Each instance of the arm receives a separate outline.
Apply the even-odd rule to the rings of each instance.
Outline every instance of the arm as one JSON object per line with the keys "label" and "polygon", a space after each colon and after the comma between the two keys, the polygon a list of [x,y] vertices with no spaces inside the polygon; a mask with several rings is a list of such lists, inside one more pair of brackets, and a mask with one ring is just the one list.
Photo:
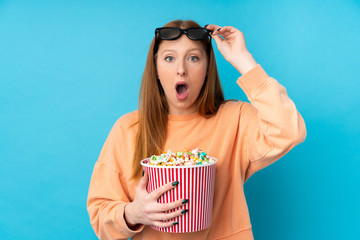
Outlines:
{"label": "arm", "polygon": [[244,34],[236,28],[229,26],[222,27],[213,24],[206,27],[213,31],[212,37],[215,41],[219,50],[225,59],[233,65],[242,75],[237,82],[244,91],[251,103],[243,103],[239,125],[247,127],[242,131],[246,136],[246,152],[247,150],[245,181],[255,172],[267,166],[283,156],[292,148],[304,140],[306,136],[306,130],[304,120],[298,112],[293,102],[288,96],[285,88],[274,79],[268,76],[262,68],[254,59],[247,49],[245,42]]}
{"label": "arm", "polygon": [[120,161],[119,146],[119,129],[118,122],[116,122],[104,144],[93,171],[88,194],[87,204],[87,208],[89,215],[91,224],[96,234],[99,239],[127,239],[142,231],[145,225],[128,226],[128,225],[125,219],[125,209],[130,201],[127,191],[126,181],[124,179],[120,170],[111,165],[111,163]]}
{"label": "arm", "polygon": [[[175,211],[170,211],[183,206],[183,198],[167,204],[161,204],[157,202],[158,198],[166,192],[176,187],[172,182],[163,185],[150,193],[147,192],[148,177],[146,171],[136,187],[136,182],[129,181],[125,171],[131,167],[130,161],[124,161],[131,158],[131,148],[132,142],[128,139],[132,139],[136,131],[130,131],[128,127],[130,125],[127,119],[121,118],[116,122],[109,135],[102,149],[98,160],[94,168],[89,190],[87,204],[91,224],[97,236],[101,239],[127,239],[142,231],[146,225],[153,225],[161,228],[165,228],[171,226],[175,223],[172,219],[182,215],[182,209]],[[135,190],[135,194],[132,198],[129,193]],[[123,150],[128,148],[128,151]]]}
{"label": "arm", "polygon": [[295,146],[305,140],[307,134],[304,120],[296,108],[295,104],[288,96],[285,88],[274,79],[268,76],[260,65],[257,65],[238,79],[237,83],[243,89],[251,104],[244,102],[240,120],[242,126],[246,126],[247,161],[248,168],[246,172],[245,181],[254,173],[276,161],[287,153]]}
{"label": "arm", "polygon": [[130,202],[126,197],[121,185],[119,173],[116,172],[109,168],[101,162],[97,162],[94,168],[88,195],[87,206],[91,224],[95,232],[99,239],[127,239],[142,231],[144,225],[137,225],[130,228],[125,220],[125,208]]}

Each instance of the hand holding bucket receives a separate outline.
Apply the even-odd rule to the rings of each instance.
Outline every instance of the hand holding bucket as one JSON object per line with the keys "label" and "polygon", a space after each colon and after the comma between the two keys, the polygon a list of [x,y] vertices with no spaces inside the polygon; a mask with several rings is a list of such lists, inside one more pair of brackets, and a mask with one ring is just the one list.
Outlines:
{"label": "hand holding bucket", "polygon": [[[146,164],[149,159],[145,159],[140,162],[148,176],[147,191],[150,193],[155,192],[159,193],[164,192],[158,199],[158,202],[165,205],[174,202],[178,203],[185,199],[188,199],[188,205],[186,206],[177,204],[176,208],[164,211],[167,213],[177,215],[175,218],[168,220],[164,220],[164,223],[168,223],[169,227],[163,228],[152,224],[152,228],[159,231],[166,232],[182,233],[200,231],[209,227],[212,219],[212,213],[214,189],[216,164],[217,160],[215,158],[215,162],[209,164],[188,166],[159,166]],[[165,192],[157,189],[162,189],[162,186],[171,184],[173,182],[179,182],[176,187]],[[178,215],[183,210],[189,210],[186,214]],[[174,221],[179,223],[175,225],[169,224]]]}

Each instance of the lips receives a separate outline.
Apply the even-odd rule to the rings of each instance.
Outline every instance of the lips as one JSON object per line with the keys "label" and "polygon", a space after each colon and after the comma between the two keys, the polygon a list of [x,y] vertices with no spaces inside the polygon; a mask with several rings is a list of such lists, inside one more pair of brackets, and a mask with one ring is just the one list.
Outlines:
{"label": "lips", "polygon": [[188,94],[189,87],[187,83],[184,81],[180,81],[176,83],[175,87],[176,93],[176,97],[177,95],[178,100],[185,100],[187,98]]}

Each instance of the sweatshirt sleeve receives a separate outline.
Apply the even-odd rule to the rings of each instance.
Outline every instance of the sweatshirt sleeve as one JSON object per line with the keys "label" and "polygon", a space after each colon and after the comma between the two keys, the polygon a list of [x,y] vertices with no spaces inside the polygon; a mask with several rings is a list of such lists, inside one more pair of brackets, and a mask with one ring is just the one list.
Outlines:
{"label": "sweatshirt sleeve", "polygon": [[250,102],[251,103],[244,102],[240,120],[246,126],[247,162],[247,167],[245,175],[245,181],[254,173],[266,167],[282,157],[294,147],[305,140],[307,134],[304,120],[297,110],[293,101],[288,97],[286,89],[273,78],[268,76],[260,64],[259,64],[238,79],[237,83],[244,91]]}
{"label": "sweatshirt sleeve", "polygon": [[130,229],[127,225],[124,216],[124,210],[126,205],[130,202],[127,189],[126,182],[123,177],[121,170],[115,167],[117,161],[120,161],[119,147],[121,146],[118,139],[120,139],[119,134],[121,134],[118,124],[119,124],[119,119],[114,125],[109,134],[103,146],[98,159],[94,167],[90,183],[87,201],[87,208],[89,215],[91,224],[97,237],[102,240],[113,239],[127,239],[142,231],[145,225],[136,225],[134,229]]}

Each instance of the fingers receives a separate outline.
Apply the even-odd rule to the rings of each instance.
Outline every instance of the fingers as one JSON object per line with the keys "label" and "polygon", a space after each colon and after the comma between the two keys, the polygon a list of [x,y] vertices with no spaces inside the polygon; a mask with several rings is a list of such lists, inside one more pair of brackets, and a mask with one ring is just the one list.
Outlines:
{"label": "fingers", "polygon": [[210,24],[206,26],[206,29],[214,31],[213,32],[214,35],[214,32],[218,31],[216,30],[222,27],[219,26],[214,24]]}
{"label": "fingers", "polygon": [[158,188],[152,192],[150,194],[152,198],[156,200],[163,194],[168,191],[173,189],[177,186],[179,182],[177,181],[173,181],[175,182],[170,182]]}
{"label": "fingers", "polygon": [[159,203],[158,204],[156,207],[156,210],[161,211],[163,212],[173,210],[171,209],[176,209],[176,208],[184,206],[184,205],[188,202],[183,200],[185,199],[181,199],[170,203],[165,204]]}
{"label": "fingers", "polygon": [[229,26],[225,26],[221,28],[216,31],[216,34],[220,35],[219,34],[226,39],[226,37],[236,32],[238,30],[233,27]]}
{"label": "fingers", "polygon": [[207,25],[206,28],[212,31],[213,31],[211,35],[211,36],[215,41],[218,46],[223,40],[219,35],[220,30],[221,32],[221,27],[217,25],[213,24],[209,24],[211,25]]}
{"label": "fingers", "polygon": [[[174,182],[170,182],[158,188],[149,194],[148,192],[144,198],[143,205],[143,217],[145,224],[149,225],[153,225],[162,228],[171,227],[177,223],[174,221],[168,221],[184,214],[189,210],[182,208],[187,204],[188,200],[182,199],[173,202],[167,203],[157,203],[158,198],[166,192],[171,190],[178,186],[179,182],[174,180]],[[140,188],[145,188],[148,181],[147,179],[148,175],[147,176],[146,171],[139,184]]]}
{"label": "fingers", "polygon": [[[181,216],[187,213],[188,211],[188,209],[179,209],[179,210],[169,213],[157,213],[152,215],[152,218],[155,220],[152,224],[158,227],[163,228],[170,227],[177,224],[179,222],[173,221],[169,221],[171,220]],[[167,221],[169,222],[166,222]]]}
{"label": "fingers", "polygon": [[214,37],[217,37],[219,32],[220,30],[221,32],[221,27],[217,25],[213,24],[208,25],[206,27],[207,29],[212,31],[211,36],[215,39]]}
{"label": "fingers", "polygon": [[187,213],[189,211],[186,209],[180,209],[178,210],[173,212],[167,213],[154,213],[152,216],[153,220],[160,221],[165,221],[170,220],[183,215]]}
{"label": "fingers", "polygon": [[[155,226],[163,228],[172,226],[175,221],[165,222],[161,222],[164,221],[168,221],[174,219],[187,213],[189,211],[186,208],[176,209],[186,205],[187,201],[183,203],[182,199],[171,203],[165,204],[158,203],[157,205],[156,205],[150,208],[145,211],[147,214],[148,223]],[[171,212],[166,212],[166,211],[174,210]]]}
{"label": "fingers", "polygon": [[177,210],[175,209],[180,208],[187,205],[188,201],[188,199],[181,199],[176,201],[168,203],[157,203],[153,205],[152,205],[145,209],[145,212],[148,214],[164,213],[173,210]]}
{"label": "fingers", "polygon": [[213,32],[211,35],[211,36],[215,41],[217,44],[220,43],[225,40],[233,34],[237,32],[237,31],[241,32],[235,28],[231,26],[227,26],[221,27],[217,25],[213,24],[209,25],[207,25],[206,28],[213,31]]}
{"label": "fingers", "polygon": [[237,29],[231,26],[225,26],[223,27],[213,24],[205,26],[207,29],[213,31],[213,34],[212,32],[211,36],[215,36],[220,34],[220,35],[224,36],[228,35],[237,31]]}
{"label": "fingers", "polygon": [[155,226],[161,228],[165,228],[170,227],[179,223],[175,221],[167,222],[156,221],[152,224]]}

